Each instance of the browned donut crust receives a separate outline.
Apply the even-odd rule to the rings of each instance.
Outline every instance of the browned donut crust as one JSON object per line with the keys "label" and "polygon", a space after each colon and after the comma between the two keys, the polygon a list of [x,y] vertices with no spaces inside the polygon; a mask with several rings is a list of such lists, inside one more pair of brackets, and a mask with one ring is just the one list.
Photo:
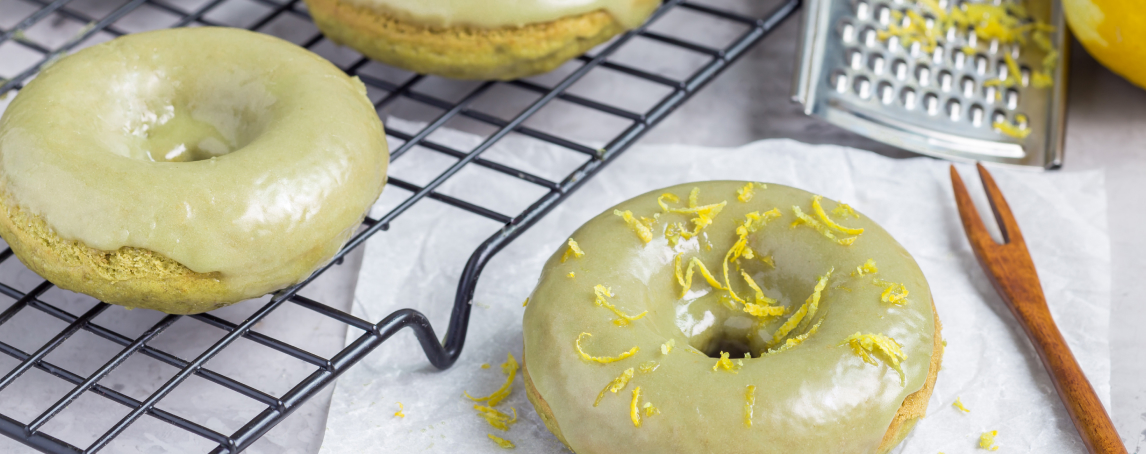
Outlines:
{"label": "browned donut crust", "polygon": [[[910,432],[919,419],[925,416],[928,403],[936,382],[937,375],[941,365],[944,348],[941,333],[941,325],[932,299],[932,304],[935,324],[933,349],[927,379],[921,389],[907,396],[894,417],[875,454],[885,454],[901,442]],[[546,426],[566,447],[572,450],[564,438],[548,404],[538,392],[533,384],[524,360],[525,356],[523,350],[522,359],[523,380],[528,398]]]}
{"label": "browned donut crust", "polygon": [[[6,196],[0,196],[0,233],[18,258],[26,267],[63,289],[88,293],[103,301],[182,314],[203,312],[226,305],[218,302],[226,300],[227,292],[217,273],[195,273],[178,262],[146,249],[124,247],[114,251],[101,251],[78,242],[62,239],[39,217],[23,210]],[[178,298],[178,302],[169,302],[172,297]]]}
{"label": "browned donut crust", "polygon": [[353,48],[372,59],[419,73],[437,75],[456,79],[509,80],[547,72],[622,32],[624,28],[609,13],[600,10],[543,23],[493,29],[467,26],[426,26],[382,12],[340,0],[306,0],[310,13],[320,30],[332,41]]}

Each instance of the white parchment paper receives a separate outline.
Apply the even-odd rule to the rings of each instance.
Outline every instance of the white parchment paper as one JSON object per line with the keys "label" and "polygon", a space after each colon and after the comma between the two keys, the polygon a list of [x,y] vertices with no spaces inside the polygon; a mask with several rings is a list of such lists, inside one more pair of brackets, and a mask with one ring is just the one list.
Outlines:
{"label": "white parchment paper", "polygon": [[[321,453],[396,452],[500,452],[487,432],[513,441],[522,452],[566,452],[540,421],[527,400],[519,377],[513,382],[513,393],[499,408],[516,410],[521,420],[506,433],[494,429],[478,416],[462,392],[485,396],[504,382],[498,367],[509,351],[520,360],[522,300],[532,291],[544,260],[582,223],[609,206],[646,191],[684,182],[717,179],[757,180],[795,186],[849,203],[881,224],[913,254],[930,282],[948,346],[927,416],[896,452],[973,452],[981,433],[997,429],[1000,451],[1052,453],[1086,452],[1031,346],[983,274],[965,238],[953,200],[947,163],[925,158],[894,160],[864,151],[834,146],[813,146],[787,140],[769,140],[731,149],[686,146],[638,146],[625,154],[492,260],[479,281],[465,351],[451,370],[439,371],[429,365],[410,331],[401,332],[337,381]],[[1101,399],[1109,406],[1109,361],[1110,245],[1107,232],[1104,178],[1102,171],[1029,173],[998,169],[992,171],[1021,224],[1055,319]],[[397,308],[413,307],[427,314],[440,336],[446,325],[458,279],[468,252],[493,232],[494,225],[461,220],[458,210],[436,203],[421,202],[397,220],[390,231],[369,242],[358,282],[353,313],[377,321]],[[485,157],[543,174],[571,161],[541,145],[510,137]],[[443,188],[443,192],[469,195],[472,202],[522,206],[537,196],[512,185],[491,184],[479,175],[461,175]],[[459,146],[472,146],[479,138],[444,130],[434,140]],[[975,195],[981,195],[977,178],[969,165],[959,167]],[[966,415],[951,406],[957,396],[972,411]],[[400,401],[406,417],[394,417]],[[348,343],[361,333],[351,329]],[[908,219],[922,219],[928,222],[911,224]]]}

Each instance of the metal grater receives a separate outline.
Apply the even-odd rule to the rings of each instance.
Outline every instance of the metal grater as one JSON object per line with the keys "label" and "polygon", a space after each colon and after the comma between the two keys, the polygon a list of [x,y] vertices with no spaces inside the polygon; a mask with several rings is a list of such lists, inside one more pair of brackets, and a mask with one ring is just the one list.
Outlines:
{"label": "metal grater", "polygon": [[[1066,93],[1067,31],[1061,6],[1057,1],[1044,0],[1043,11],[1030,11],[1043,22],[1056,27],[1049,40],[1061,55],[1051,73],[1053,83],[1044,89],[1030,85],[1032,68],[1040,68],[1045,53],[1033,44],[1001,45],[997,40],[982,42],[971,30],[945,29],[933,52],[927,54],[918,42],[904,48],[895,36],[881,41],[878,31],[885,30],[897,15],[914,6],[912,0],[809,0],[805,13],[798,72],[792,99],[803,104],[805,112],[862,135],[907,150],[953,160],[975,160],[1052,169],[1062,165]],[[1008,51],[1021,68],[1021,85],[1009,88],[985,86],[985,82],[1005,76],[1008,70],[1003,54]],[[1002,134],[993,127],[994,122],[1007,122],[1032,131],[1021,140]],[[965,0],[938,0],[937,5],[947,11],[959,7]],[[966,46],[976,49],[972,56],[963,52]],[[923,16],[931,24],[934,17]]]}

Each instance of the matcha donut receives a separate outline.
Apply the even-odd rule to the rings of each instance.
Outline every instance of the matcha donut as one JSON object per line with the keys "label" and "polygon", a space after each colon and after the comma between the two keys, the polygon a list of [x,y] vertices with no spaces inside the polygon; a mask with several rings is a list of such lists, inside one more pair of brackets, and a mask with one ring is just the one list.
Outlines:
{"label": "matcha donut", "polygon": [[0,120],[0,234],[25,265],[61,288],[88,294],[107,302],[174,313],[198,313],[271,292],[301,281],[330,259],[355,231],[385,183],[388,153],[383,129],[363,85],[317,55],[278,38],[237,29],[183,28],[128,35],[75,53],[43,71],[18,94]]}
{"label": "matcha donut", "polygon": [[924,275],[906,250],[875,222],[844,205],[798,189],[772,184],[718,181],[675,186],[632,198],[586,222],[547,262],[524,314],[524,379],[528,396],[548,428],[570,449],[580,454],[619,453],[842,453],[867,454],[887,452],[902,440],[925,411],[940,364],[942,350],[940,327]]}
{"label": "matcha donut", "polygon": [[620,33],[638,26],[660,5],[660,0],[584,0],[562,1],[538,0],[306,0],[309,11],[318,27],[329,39],[352,48],[373,59],[416,72],[460,79],[486,79],[509,80],[547,72]]}

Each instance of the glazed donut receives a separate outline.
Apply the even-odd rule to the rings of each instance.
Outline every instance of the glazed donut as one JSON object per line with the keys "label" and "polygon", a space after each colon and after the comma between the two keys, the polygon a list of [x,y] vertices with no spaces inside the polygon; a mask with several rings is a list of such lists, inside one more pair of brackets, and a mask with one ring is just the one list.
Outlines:
{"label": "glazed donut", "polygon": [[791,187],[749,182],[718,181],[676,186],[634,197],[586,222],[547,262],[524,313],[524,380],[530,400],[550,431],[573,451],[582,454],[613,453],[884,453],[899,443],[925,411],[939,367],[942,351],[940,327],[924,275],[906,250],[872,220],[839,203]]}
{"label": "glazed donut", "polygon": [[78,52],[52,65],[20,91],[0,120],[0,234],[25,265],[61,288],[85,293],[107,302],[174,313],[199,313],[295,284],[329,261],[355,230],[384,185],[389,155],[382,127],[362,84],[315,54],[280,39],[243,30],[219,28],[182,28],[129,35]]}
{"label": "glazed donut", "polygon": [[310,12],[319,29],[334,42],[348,46],[375,60],[416,72],[460,79],[508,80],[547,72],[622,32],[639,26],[660,4],[660,0],[580,0],[559,2],[538,0],[500,1],[478,0],[306,0]]}

